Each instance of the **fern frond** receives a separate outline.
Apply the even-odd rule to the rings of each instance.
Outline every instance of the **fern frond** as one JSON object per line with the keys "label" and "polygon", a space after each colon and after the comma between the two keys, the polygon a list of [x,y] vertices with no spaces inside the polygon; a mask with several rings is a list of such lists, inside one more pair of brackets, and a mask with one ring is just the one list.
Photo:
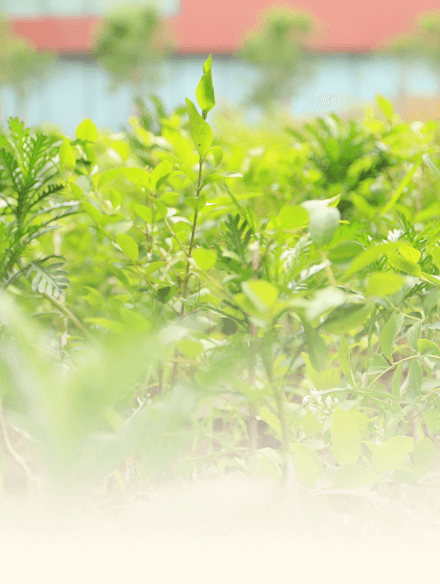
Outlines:
{"label": "fern frond", "polygon": [[70,280],[66,278],[67,272],[59,268],[63,265],[63,262],[58,262],[48,265],[44,265],[51,259],[56,258],[57,260],[64,259],[59,256],[55,256],[51,255],[39,260],[28,263],[26,277],[29,278],[33,272],[36,272],[32,280],[32,291],[34,292],[38,291],[41,295],[45,292],[50,296],[58,297],[65,294],[65,290],[70,282]]}

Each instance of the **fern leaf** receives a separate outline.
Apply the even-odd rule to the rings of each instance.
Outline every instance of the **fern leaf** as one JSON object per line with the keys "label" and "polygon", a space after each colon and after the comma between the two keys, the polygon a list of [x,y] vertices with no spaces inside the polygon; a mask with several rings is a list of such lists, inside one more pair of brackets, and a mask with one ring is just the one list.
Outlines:
{"label": "fern leaf", "polygon": [[60,256],[47,256],[45,258],[31,262],[27,267],[27,272],[26,277],[29,278],[33,272],[36,272],[32,280],[32,291],[34,292],[38,291],[41,295],[45,292],[50,296],[58,297],[65,294],[65,290],[70,282],[70,280],[66,278],[67,272],[59,268],[63,265],[63,262],[57,262],[52,264],[46,265],[47,261],[55,257],[57,260],[62,259]]}

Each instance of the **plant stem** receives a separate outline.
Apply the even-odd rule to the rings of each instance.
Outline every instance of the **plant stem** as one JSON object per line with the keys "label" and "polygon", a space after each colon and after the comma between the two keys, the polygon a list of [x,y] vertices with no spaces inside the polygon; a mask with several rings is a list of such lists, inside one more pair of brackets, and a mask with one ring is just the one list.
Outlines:
{"label": "plant stem", "polygon": [[89,339],[93,339],[93,337],[87,330],[84,326],[72,312],[64,305],[53,297],[49,295],[45,292],[43,292],[43,296],[48,300],[55,306],[71,321],[73,325],[84,333]]}

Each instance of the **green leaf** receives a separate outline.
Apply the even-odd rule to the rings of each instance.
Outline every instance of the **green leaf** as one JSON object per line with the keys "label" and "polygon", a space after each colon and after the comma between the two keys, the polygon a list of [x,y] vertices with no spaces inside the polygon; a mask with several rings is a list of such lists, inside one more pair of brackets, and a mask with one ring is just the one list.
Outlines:
{"label": "green leaf", "polygon": [[128,235],[124,233],[119,233],[116,238],[117,243],[125,255],[133,262],[137,262],[139,254],[139,249],[137,243]]}
{"label": "green leaf", "polygon": [[300,206],[288,205],[283,207],[276,218],[275,223],[279,229],[288,231],[295,230],[306,225],[309,220],[309,215],[307,211]]}
{"label": "green leaf", "polygon": [[167,176],[172,172],[173,166],[171,162],[167,160],[163,160],[157,167],[152,170],[149,176],[151,188],[154,192],[156,190],[157,184],[160,180]]}
{"label": "green leaf", "polygon": [[150,174],[146,169],[133,167],[122,168],[123,173],[128,180],[141,187],[146,188],[150,188]]}
{"label": "green leaf", "polygon": [[399,248],[399,250],[402,256],[412,262],[417,263],[421,257],[421,252],[418,250],[408,245],[404,244],[402,244]]}
{"label": "green leaf", "polygon": [[217,254],[214,250],[208,249],[201,248],[193,250],[192,255],[198,265],[202,270],[206,271],[213,267],[216,263],[217,259]]}
{"label": "green leaf", "polygon": [[307,445],[298,443],[291,444],[291,450],[294,454],[298,455],[299,454],[303,454],[313,459],[315,463],[319,470],[321,476],[322,476],[323,470],[321,459],[318,453],[313,449]]}
{"label": "green leaf", "polygon": [[328,318],[321,325],[325,331],[341,334],[357,329],[363,325],[370,316],[372,311],[372,306],[368,305],[357,304],[338,308],[331,312]]}
{"label": "green leaf", "polygon": [[311,437],[318,433],[322,429],[322,424],[320,423],[316,414],[312,412],[308,412],[304,417],[301,422],[306,437]]}
{"label": "green leaf", "polygon": [[393,295],[402,288],[405,283],[403,277],[392,271],[385,272],[379,272],[375,273],[370,276],[366,292],[367,296],[385,297]]}
{"label": "green leaf", "polygon": [[440,270],[440,246],[435,246],[431,251],[431,255],[434,262],[437,268]]}
{"label": "green leaf", "polygon": [[101,172],[98,176],[98,180],[97,184],[98,188],[101,188],[121,175],[123,170],[122,168],[118,168],[116,169],[111,169],[102,173]]}
{"label": "green leaf", "polygon": [[422,415],[423,421],[427,427],[430,433],[434,436],[440,432],[440,411],[437,409],[431,409],[426,411]]}
{"label": "green leaf", "polygon": [[328,353],[326,343],[314,328],[310,325],[306,319],[302,318],[301,319],[304,329],[308,352],[308,355],[313,368],[318,372],[325,370],[328,362]]}
{"label": "green leaf", "polygon": [[320,470],[317,465],[315,460],[310,456],[301,452],[295,456],[294,462],[296,474],[299,480],[303,486],[309,489],[314,488],[320,477]]}
{"label": "green leaf", "polygon": [[196,95],[198,104],[206,115],[215,105],[215,97],[212,76],[212,57],[211,54],[205,62],[203,67],[204,73],[196,90]]}
{"label": "green leaf", "polygon": [[168,285],[170,286],[165,286],[157,290],[157,294],[158,298],[161,303],[166,303],[170,300],[171,300],[174,295],[175,291],[175,287],[173,284],[172,286]]}
{"label": "green leaf", "polygon": [[424,296],[423,301],[423,309],[425,313],[426,317],[437,304],[439,300],[440,296],[440,292],[439,290],[435,290],[431,292],[430,292]]}
{"label": "green leaf", "polygon": [[141,335],[145,334],[149,332],[151,328],[150,322],[141,315],[137,313],[124,307],[120,307],[120,314],[124,330],[125,333],[131,335]]}
{"label": "green leaf", "polygon": [[195,211],[198,210],[202,210],[206,205],[207,201],[206,196],[202,194],[197,197],[186,197],[185,200],[185,204],[187,205]]}
{"label": "green leaf", "polygon": [[372,466],[376,472],[385,472],[399,469],[405,464],[408,454],[414,450],[414,438],[405,436],[397,436],[379,445],[368,442],[367,445],[372,452]]}
{"label": "green leaf", "polygon": [[426,437],[421,440],[415,444],[414,449],[412,452],[412,457],[417,470],[419,473],[424,474],[430,471],[433,464],[435,460],[437,455],[437,451],[432,441],[427,437]]}
{"label": "green leaf", "polygon": [[149,264],[144,270],[144,275],[147,277],[156,271],[167,265],[167,261],[157,261]]}
{"label": "green leaf", "polygon": [[64,171],[64,172],[69,171],[74,171],[76,164],[76,159],[74,151],[69,141],[65,139],[59,149],[59,158],[60,164]]}
{"label": "green leaf", "polygon": [[389,366],[387,362],[382,355],[379,354],[375,352],[371,359],[366,361],[366,375],[376,375],[381,373],[389,368]]}
{"label": "green leaf", "polygon": [[360,432],[356,424],[350,415],[339,406],[333,411],[330,430],[332,438],[332,448],[333,454],[339,465],[356,464],[359,458],[361,451],[361,437]]}
{"label": "green leaf", "polygon": [[415,400],[420,394],[421,390],[423,376],[423,372],[422,368],[420,364],[417,360],[412,360],[409,370],[407,396],[408,394],[409,399]]}
{"label": "green leaf", "polygon": [[137,215],[147,223],[150,224],[153,222],[153,214],[151,209],[143,205],[138,204],[134,206],[134,209]]}
{"label": "green leaf", "polygon": [[120,322],[109,319],[97,317],[90,317],[83,320],[97,325],[119,335],[122,335],[124,331],[123,325]]}
{"label": "green leaf", "polygon": [[306,310],[307,320],[312,321],[332,309],[345,303],[345,295],[343,291],[338,288],[328,287],[317,291],[309,302],[309,304]]}
{"label": "green leaf", "polygon": [[221,147],[219,146],[212,146],[207,154],[212,153],[214,157],[214,167],[217,167],[222,162],[223,156],[223,151]]}
{"label": "green leaf", "polygon": [[103,214],[91,204],[87,201],[82,201],[81,205],[88,214],[93,220],[93,221],[99,225],[101,224],[104,218]]}
{"label": "green leaf", "polygon": [[327,256],[330,261],[335,264],[343,264],[348,262],[352,260],[360,254],[364,249],[362,245],[356,242],[352,241],[348,241],[340,244],[331,249],[328,253]]}
{"label": "green leaf", "polygon": [[278,289],[272,284],[263,280],[250,280],[241,284],[243,291],[246,296],[259,311],[263,313],[267,312],[268,309],[274,305],[278,297],[279,293]]}
{"label": "green leaf", "polygon": [[392,346],[396,337],[399,333],[402,327],[404,320],[404,314],[398,314],[391,317],[389,321],[386,323],[381,332],[380,337],[380,345],[383,352],[385,356],[389,361],[393,361],[392,352]]}
{"label": "green leaf", "polygon": [[417,341],[418,341],[421,335],[422,326],[422,322],[420,321],[418,322],[417,322],[413,325],[407,330],[407,341],[409,345],[412,349],[417,351],[418,349]]}
{"label": "green leaf", "polygon": [[403,179],[388,203],[381,209],[380,214],[383,216],[395,205],[404,191],[404,190],[410,183],[413,176],[420,166],[422,162],[422,154],[416,158],[418,159],[413,166]]}
{"label": "green leaf", "polygon": [[350,350],[349,345],[345,337],[342,335],[339,348],[338,357],[339,363],[344,374],[347,378],[350,384],[354,388],[356,388],[356,384],[352,370],[350,359]]}
{"label": "green leaf", "polygon": [[309,377],[316,389],[322,391],[335,388],[339,386],[340,376],[337,369],[326,369],[322,371],[316,371],[312,366],[309,356],[305,353],[301,353],[304,360]]}
{"label": "green leaf", "polygon": [[391,392],[394,398],[399,405],[400,403],[401,395],[400,395],[402,383],[401,380],[402,379],[403,363],[399,363],[394,372],[391,385]]}
{"label": "green leaf", "polygon": [[372,247],[359,254],[354,260],[344,275],[343,280],[346,281],[361,270],[377,260],[389,252],[399,248],[399,242],[390,242],[392,243],[380,244]]}
{"label": "green leaf", "polygon": [[417,344],[418,351],[423,355],[429,355],[440,356],[440,350],[439,346],[435,343],[427,339],[418,339]]}
{"label": "green leaf", "polygon": [[416,263],[412,261],[393,253],[388,253],[387,255],[389,264],[396,269],[412,275],[416,277],[420,277],[422,272],[421,267]]}
{"label": "green leaf", "polygon": [[276,436],[280,439],[282,435],[280,422],[277,416],[271,411],[267,408],[262,406],[258,408],[258,413],[262,420],[275,432]]}
{"label": "green leaf", "polygon": [[356,489],[364,486],[368,484],[376,484],[379,480],[378,475],[370,470],[357,464],[349,464],[339,467],[336,471],[331,486],[340,489]]}
{"label": "green leaf", "polygon": [[394,107],[390,99],[385,98],[379,94],[377,94],[376,97],[377,102],[379,107],[385,116],[389,121],[392,121],[394,117]]}
{"label": "green leaf", "polygon": [[338,209],[333,207],[327,207],[309,213],[310,217],[309,222],[309,230],[310,236],[313,242],[317,247],[321,247],[329,243],[332,239],[339,225],[340,213]]}
{"label": "green leaf", "polygon": [[90,119],[86,118],[79,124],[76,130],[76,135],[77,139],[83,141],[96,142],[99,136],[97,127],[95,125]]}
{"label": "green leaf", "polygon": [[211,128],[207,122],[201,117],[192,101],[187,98],[186,101],[188,109],[190,132],[193,142],[197,149],[202,160],[203,160],[212,143],[213,137],[213,133]]}
{"label": "green leaf", "polygon": [[179,352],[183,354],[186,358],[191,359],[196,359],[199,355],[203,353],[204,349],[203,344],[198,341],[184,339],[177,342],[177,347]]}

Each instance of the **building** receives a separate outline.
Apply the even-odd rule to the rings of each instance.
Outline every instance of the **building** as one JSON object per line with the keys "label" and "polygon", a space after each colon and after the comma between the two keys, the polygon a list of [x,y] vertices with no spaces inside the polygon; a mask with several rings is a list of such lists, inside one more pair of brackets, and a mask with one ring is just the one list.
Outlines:
{"label": "building", "polygon": [[[193,99],[204,61],[209,52],[213,54],[213,67],[217,101],[238,104],[243,100],[256,74],[250,67],[232,56],[247,32],[255,26],[260,12],[275,5],[286,5],[308,11],[325,26],[321,35],[310,44],[310,59],[317,61],[317,73],[291,103],[294,113],[303,116],[353,108],[357,104],[372,101],[378,92],[395,100],[402,85],[402,68],[393,58],[375,54],[375,48],[396,34],[411,31],[416,14],[422,10],[435,10],[439,3],[435,0],[371,0],[367,3],[357,3],[346,0],[309,0],[276,2],[269,0],[180,0],[157,0],[177,39],[177,52],[167,61],[164,72],[164,84],[156,91],[169,109],[184,103],[185,96]],[[39,84],[26,106],[27,123],[34,124],[47,121],[60,126],[70,135],[82,118],[89,117],[99,126],[116,130],[126,123],[131,111],[131,96],[128,88],[109,94],[107,76],[90,56],[94,29],[103,11],[118,4],[118,0],[0,0],[0,11],[13,19],[15,33],[30,39],[40,50],[54,49],[60,56],[48,79]],[[404,82],[409,95],[434,95],[437,91],[437,78],[424,62],[406,71]],[[3,107],[3,120],[16,113],[14,92],[4,87],[1,91]]]}

